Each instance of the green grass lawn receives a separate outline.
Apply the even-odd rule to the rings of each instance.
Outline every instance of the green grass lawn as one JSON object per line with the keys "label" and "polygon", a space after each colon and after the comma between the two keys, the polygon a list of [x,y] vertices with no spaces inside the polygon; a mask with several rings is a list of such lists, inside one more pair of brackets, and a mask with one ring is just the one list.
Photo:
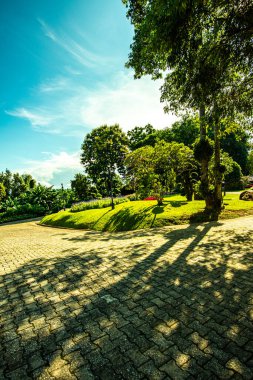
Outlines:
{"label": "green grass lawn", "polygon": [[[178,195],[165,197],[163,206],[157,206],[157,201],[139,201],[127,202],[116,206],[114,211],[109,207],[101,209],[95,209],[78,212],[63,211],[43,217],[41,224],[45,225],[81,229],[91,229],[99,231],[123,231],[134,230],[144,228],[159,227],[167,225],[183,224],[184,223],[205,221],[204,208],[204,201],[197,201],[187,202],[185,197]],[[221,219],[253,214],[253,202],[239,201],[239,194],[233,193],[228,193],[224,199],[225,209],[221,214]]]}

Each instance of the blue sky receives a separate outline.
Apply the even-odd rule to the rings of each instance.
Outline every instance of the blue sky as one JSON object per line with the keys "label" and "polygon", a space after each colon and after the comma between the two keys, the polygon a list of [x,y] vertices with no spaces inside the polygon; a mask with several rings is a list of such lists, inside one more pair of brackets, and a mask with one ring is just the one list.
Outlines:
{"label": "blue sky", "polygon": [[154,82],[148,77],[138,80],[133,80],[133,72],[124,67],[128,55],[133,33],[130,23],[126,18],[126,11],[120,0],[13,0],[0,3],[0,35],[1,62],[0,79],[1,83],[0,94],[0,171],[8,170],[31,173],[37,180],[44,184],[53,184],[58,188],[62,182],[67,188],[74,174],[83,170],[80,164],[80,147],[86,133],[101,125],[118,123],[126,131],[137,125],[153,124],[157,128],[169,126],[176,118],[164,114],[162,106],[159,101],[161,81]]}

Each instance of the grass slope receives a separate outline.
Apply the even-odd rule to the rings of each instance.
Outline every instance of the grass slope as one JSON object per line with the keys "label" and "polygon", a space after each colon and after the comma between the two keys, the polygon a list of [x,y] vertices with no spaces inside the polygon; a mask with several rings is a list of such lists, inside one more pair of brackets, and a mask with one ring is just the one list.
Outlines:
{"label": "grass slope", "polygon": [[[185,198],[179,195],[176,195],[165,198],[163,206],[157,206],[157,201],[141,201],[127,202],[116,206],[114,211],[109,207],[101,209],[95,209],[78,212],[73,213],[69,211],[62,211],[44,217],[40,223],[43,225],[82,229],[91,229],[99,231],[126,231],[144,228],[159,227],[167,225],[179,224],[205,220],[203,213],[204,209],[204,201],[197,201],[187,202]],[[232,193],[228,193],[224,200],[226,207],[222,213],[220,218],[229,218],[253,214],[253,202],[239,201],[239,194]]]}

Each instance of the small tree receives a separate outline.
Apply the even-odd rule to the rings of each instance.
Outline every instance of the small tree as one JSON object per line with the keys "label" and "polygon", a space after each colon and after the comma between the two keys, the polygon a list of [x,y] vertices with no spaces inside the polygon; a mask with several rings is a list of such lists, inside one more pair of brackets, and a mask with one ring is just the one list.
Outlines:
{"label": "small tree", "polygon": [[81,162],[84,166],[86,171],[95,184],[102,180],[105,184],[112,201],[112,209],[114,209],[114,203],[113,199],[114,193],[113,184],[117,173],[124,174],[124,160],[125,156],[128,151],[128,140],[126,135],[117,124],[110,126],[104,125],[100,127],[93,129],[91,133],[87,134],[82,145]]}

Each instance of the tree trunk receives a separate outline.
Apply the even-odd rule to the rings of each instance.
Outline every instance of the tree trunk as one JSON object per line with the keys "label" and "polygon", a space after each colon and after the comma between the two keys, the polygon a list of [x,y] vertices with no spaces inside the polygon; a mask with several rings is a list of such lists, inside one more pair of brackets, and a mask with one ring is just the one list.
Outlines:
{"label": "tree trunk", "polygon": [[206,211],[209,213],[212,220],[218,220],[219,215],[222,209],[222,205],[223,201],[222,196],[222,176],[223,176],[221,168],[220,155],[220,125],[219,121],[218,112],[214,107],[214,188],[213,193],[209,191],[206,200],[205,198],[206,204]]}
{"label": "tree trunk", "polygon": [[111,207],[113,211],[115,208],[114,200],[113,195],[113,187],[112,176],[110,168],[108,171],[109,183],[109,191],[111,199]]}
{"label": "tree trunk", "polygon": [[186,192],[186,195],[187,201],[192,201],[193,197],[193,191],[192,187],[190,188],[188,188]]}
{"label": "tree trunk", "polygon": [[[201,184],[202,192],[205,202],[205,208],[208,212],[212,210],[212,206],[213,198],[209,188],[209,160],[203,159],[202,159],[200,163],[201,165]],[[206,140],[206,132],[205,111],[205,106],[202,104],[199,109],[200,127],[200,138],[202,141]]]}
{"label": "tree trunk", "polygon": [[220,126],[218,117],[215,117],[214,134],[215,145],[214,148],[214,157],[215,161],[214,170],[215,181],[214,194],[214,212],[218,214],[221,212],[223,200],[222,202],[222,177],[223,175],[221,169],[220,148]]}
{"label": "tree trunk", "polygon": [[202,104],[199,109],[200,128],[200,139],[201,139],[205,140],[206,138],[206,131],[205,114],[205,106]]}
{"label": "tree trunk", "polygon": [[194,190],[193,189],[193,185],[190,178],[189,177],[188,175],[183,182],[183,186],[184,190],[187,200],[188,201],[192,201],[193,197]]}

